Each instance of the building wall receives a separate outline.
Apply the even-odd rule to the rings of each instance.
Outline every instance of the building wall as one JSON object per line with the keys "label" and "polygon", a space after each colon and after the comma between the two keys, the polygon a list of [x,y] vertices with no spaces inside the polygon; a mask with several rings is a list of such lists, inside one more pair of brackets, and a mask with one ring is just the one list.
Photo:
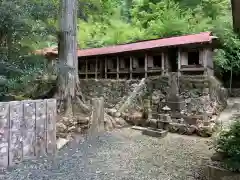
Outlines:
{"label": "building wall", "polygon": [[[212,54],[212,49],[208,48],[200,48],[196,49],[199,51],[199,55],[195,57],[198,58],[200,66],[197,64],[195,68],[193,65],[189,66],[189,53],[192,49],[184,48],[175,48],[178,55],[179,56],[174,57],[171,55],[175,52],[172,51],[174,48],[171,48],[154,52],[140,53],[136,55],[132,54],[124,55],[122,54],[103,57],[92,57],[84,58],[80,59],[80,78],[83,79],[93,78],[98,79],[104,78],[107,79],[120,79],[124,77],[126,79],[133,79],[159,75],[165,75],[169,72],[175,71],[178,69],[178,71],[193,71],[200,72],[200,74],[208,74],[209,72],[207,68],[213,69]],[[172,67],[175,62],[172,61],[178,61],[178,68],[175,68]],[[213,75],[212,71],[210,74]]]}

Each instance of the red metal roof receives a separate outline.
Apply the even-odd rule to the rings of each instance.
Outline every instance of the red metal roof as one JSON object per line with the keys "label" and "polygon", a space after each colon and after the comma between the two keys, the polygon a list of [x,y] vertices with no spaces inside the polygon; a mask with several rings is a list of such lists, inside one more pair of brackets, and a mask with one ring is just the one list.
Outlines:
{"label": "red metal roof", "polygon": [[163,47],[176,46],[191,44],[207,43],[211,43],[212,39],[214,39],[214,38],[211,33],[212,32],[203,32],[203,33],[187,35],[160,39],[145,41],[127,44],[111,46],[107,47],[97,48],[88,49],[78,50],[78,57],[83,57],[100,55],[113,54],[134,51],[151,49]]}
{"label": "red metal roof", "polygon": [[[142,50],[147,50],[157,48],[174,46],[178,46],[190,44],[211,43],[213,39],[217,38],[213,36],[212,36],[211,32],[201,32],[203,33],[173,37],[160,39],[143,41],[139,42],[132,43],[120,45],[111,46],[99,48],[85,49],[79,49],[77,53],[78,53],[78,57],[96,56],[99,55],[115,54],[125,52],[137,51]],[[45,55],[57,55],[58,53],[57,48],[53,47],[55,48],[48,48],[41,50],[36,51],[39,55],[39,53]]]}

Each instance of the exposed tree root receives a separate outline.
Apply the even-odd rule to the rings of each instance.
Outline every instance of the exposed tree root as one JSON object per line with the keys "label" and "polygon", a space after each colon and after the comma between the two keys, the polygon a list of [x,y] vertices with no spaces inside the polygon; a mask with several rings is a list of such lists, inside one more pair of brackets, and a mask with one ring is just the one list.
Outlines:
{"label": "exposed tree root", "polygon": [[[66,133],[61,133],[65,135],[67,134],[74,133],[82,133],[88,131],[87,129],[89,129],[93,123],[94,119],[92,117],[92,105],[87,103],[83,101],[85,99],[78,87],[75,98],[68,95],[60,92],[65,92],[60,89],[57,92],[54,97],[58,100],[59,124],[61,131],[66,131]],[[107,109],[104,109],[104,122],[100,123],[104,126],[96,129],[100,129],[106,131],[110,131],[116,128],[120,128],[126,124],[125,120],[120,117],[115,117],[115,113],[109,113]]]}

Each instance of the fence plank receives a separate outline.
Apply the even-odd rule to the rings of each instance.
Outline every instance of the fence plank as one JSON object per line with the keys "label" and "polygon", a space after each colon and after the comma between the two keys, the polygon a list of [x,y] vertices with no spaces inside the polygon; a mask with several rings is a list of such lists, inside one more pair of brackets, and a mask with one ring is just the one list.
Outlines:
{"label": "fence plank", "polygon": [[23,118],[23,109],[22,102],[15,101],[11,101],[13,102],[10,102],[10,119],[9,124],[10,122],[9,137],[9,166],[11,166],[21,161],[22,159],[22,138],[21,133],[20,131]]}
{"label": "fence plank", "polygon": [[89,131],[93,134],[93,133],[97,133],[105,131],[104,130],[104,98],[94,98],[92,101],[93,109],[93,113],[92,117],[91,122],[92,123]]}
{"label": "fence plank", "polygon": [[48,155],[54,155],[56,151],[56,100],[54,99],[48,99],[47,102],[47,151]]}
{"label": "fence plank", "polygon": [[37,101],[36,102],[36,137],[35,152],[37,157],[41,156],[45,156],[46,154],[46,147],[47,149],[46,143],[47,139],[46,128],[47,110],[47,100],[39,100]]}
{"label": "fence plank", "polygon": [[24,106],[23,113],[23,119],[22,128],[23,144],[23,156],[26,160],[26,158],[34,157],[34,152],[35,134],[35,122],[36,116],[35,101],[26,100],[28,101],[23,101]]}
{"label": "fence plank", "polygon": [[8,141],[9,135],[8,137],[9,129],[9,103],[5,103],[1,102],[0,105],[0,167],[7,167],[8,165],[8,147],[9,149]]}
{"label": "fence plank", "polygon": [[54,155],[56,152],[56,113],[57,115],[56,106],[56,99],[50,99],[48,100],[39,100],[15,101],[4,103],[0,102],[0,167],[4,167],[11,166],[19,162],[24,159],[32,158],[41,156],[46,155]]}

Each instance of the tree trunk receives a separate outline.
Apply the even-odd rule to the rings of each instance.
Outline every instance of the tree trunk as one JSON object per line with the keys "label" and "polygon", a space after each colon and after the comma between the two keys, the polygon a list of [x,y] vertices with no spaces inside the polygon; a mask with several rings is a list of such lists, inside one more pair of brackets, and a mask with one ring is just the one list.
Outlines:
{"label": "tree trunk", "polygon": [[[80,107],[79,111],[83,112],[88,115],[92,112],[90,107],[84,103],[84,99],[80,90],[79,84],[80,85],[78,73],[77,43],[77,7],[78,9],[77,2],[79,0],[60,0],[60,25],[58,55],[59,53],[59,66],[58,83],[58,87],[57,98],[60,98],[59,105],[59,110],[64,113],[63,116],[72,118],[70,117],[77,116],[73,112],[73,105]],[[122,123],[121,119],[116,120],[105,112],[104,113],[104,119],[105,129],[112,129],[108,127],[116,127]],[[103,121],[103,117],[101,120]],[[78,116],[82,115],[77,115]]]}
{"label": "tree trunk", "polygon": [[240,34],[240,10],[239,12],[240,5],[240,1],[238,0],[231,0],[232,9],[233,25],[234,31],[239,34]]}
{"label": "tree trunk", "polygon": [[79,88],[78,66],[77,49],[77,0],[61,0],[60,9],[60,22],[59,45],[59,65],[58,88],[58,97],[59,95],[61,100],[60,105],[61,110],[63,106],[64,113],[66,114],[72,115],[72,105],[77,102],[78,102],[83,110],[88,111],[90,110],[84,103]]}

